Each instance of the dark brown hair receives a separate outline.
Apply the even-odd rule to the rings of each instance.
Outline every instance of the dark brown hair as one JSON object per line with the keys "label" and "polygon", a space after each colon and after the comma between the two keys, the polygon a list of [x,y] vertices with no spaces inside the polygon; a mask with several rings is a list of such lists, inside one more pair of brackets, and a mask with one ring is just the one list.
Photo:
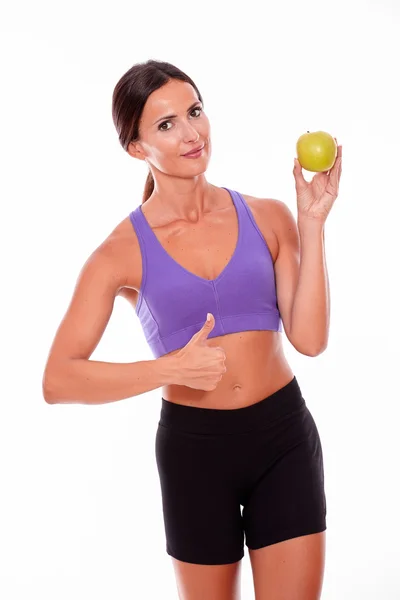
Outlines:
{"label": "dark brown hair", "polygon": [[[151,93],[158,89],[173,79],[190,83],[196,91],[199,101],[203,103],[202,97],[196,85],[188,75],[170,63],[153,60],[148,60],[147,62],[135,64],[121,77],[114,89],[112,99],[112,117],[122,146],[126,152],[130,142],[139,141],[139,126],[142,113],[147,100]],[[154,182],[152,174],[149,170],[142,199],[142,204],[150,197],[154,189]]]}

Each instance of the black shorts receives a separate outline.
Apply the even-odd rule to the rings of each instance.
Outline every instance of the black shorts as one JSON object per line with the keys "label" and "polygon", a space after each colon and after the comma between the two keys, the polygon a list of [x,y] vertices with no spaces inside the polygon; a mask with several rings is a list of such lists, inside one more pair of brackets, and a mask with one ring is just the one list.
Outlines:
{"label": "black shorts", "polygon": [[236,409],[211,409],[179,405],[162,399],[161,414],[155,441],[156,460],[160,479],[167,554],[181,561],[207,565],[226,564],[238,561],[244,556],[244,540],[248,549],[256,549],[295,537],[324,531],[326,527],[326,502],[325,498],[323,456],[318,430],[294,376],[292,381],[279,390],[253,405]]}

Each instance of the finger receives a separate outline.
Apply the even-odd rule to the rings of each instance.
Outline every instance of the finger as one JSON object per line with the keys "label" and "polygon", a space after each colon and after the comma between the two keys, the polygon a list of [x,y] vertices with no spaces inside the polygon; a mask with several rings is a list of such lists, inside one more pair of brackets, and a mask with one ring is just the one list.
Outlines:
{"label": "finger", "polygon": [[329,173],[329,182],[335,186],[337,185],[339,174],[339,170],[340,160],[337,160],[334,165],[331,169]]}
{"label": "finger", "polygon": [[341,173],[342,160],[340,156],[338,156],[335,162],[334,166],[331,170],[329,174],[329,181],[335,190],[336,194],[338,191],[339,184]]}
{"label": "finger", "polygon": [[342,146],[338,144],[337,138],[335,136],[334,139],[336,144],[337,150],[337,156],[341,156]]}
{"label": "finger", "polygon": [[294,164],[293,171],[297,185],[303,187],[308,185],[307,182],[304,177],[302,167],[298,159],[296,157],[294,160]]}
{"label": "finger", "polygon": [[325,172],[328,176],[330,180],[335,177],[338,176],[340,179],[341,168],[342,146],[339,146],[336,137],[334,137],[337,147],[337,152],[334,164],[333,165],[330,170],[325,171]]}
{"label": "finger", "polygon": [[337,171],[341,168],[342,158],[342,147],[340,146],[338,146],[337,154],[335,160],[335,162],[331,170],[331,172],[335,170],[336,171]]}

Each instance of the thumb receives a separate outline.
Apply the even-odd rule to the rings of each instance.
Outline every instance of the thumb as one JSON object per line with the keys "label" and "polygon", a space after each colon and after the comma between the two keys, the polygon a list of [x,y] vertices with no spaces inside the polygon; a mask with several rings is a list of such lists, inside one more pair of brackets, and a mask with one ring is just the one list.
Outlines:
{"label": "thumb", "polygon": [[204,324],[203,326],[198,333],[198,335],[197,339],[200,340],[205,340],[214,327],[215,323],[215,321],[214,317],[211,313],[207,313],[207,319]]}

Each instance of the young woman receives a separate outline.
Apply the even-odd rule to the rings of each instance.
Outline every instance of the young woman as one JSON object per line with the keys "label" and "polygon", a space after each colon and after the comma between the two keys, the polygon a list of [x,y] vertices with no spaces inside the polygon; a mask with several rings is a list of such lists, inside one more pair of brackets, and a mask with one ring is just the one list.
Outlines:
{"label": "young woman", "polygon": [[[155,442],[165,524],[166,550],[173,560],[180,600],[237,600],[240,596],[240,565],[247,543],[257,600],[315,600],[320,598],[325,560],[326,507],[322,448],[317,428],[282,348],[282,328],[295,349],[308,356],[317,356],[327,347],[329,323],[329,293],[324,251],[324,223],[337,196],[341,170],[341,145],[333,168],[306,183],[299,163],[295,161],[294,173],[297,196],[297,223],[283,201],[249,196],[208,182],[205,174],[211,155],[210,123],[204,111],[202,96],[191,78],[171,64],[152,60],[133,66],[118,82],[113,93],[112,114],[122,147],[134,158],[146,161],[149,171],[142,203],[117,225],[84,264],[69,307],[52,344],[43,379],[44,398],[50,403],[102,403],[121,400],[162,387],[160,419]],[[126,298],[135,309],[155,360],[121,364],[89,360],[107,326],[117,294]],[[243,146],[236,120],[230,142]]]}

